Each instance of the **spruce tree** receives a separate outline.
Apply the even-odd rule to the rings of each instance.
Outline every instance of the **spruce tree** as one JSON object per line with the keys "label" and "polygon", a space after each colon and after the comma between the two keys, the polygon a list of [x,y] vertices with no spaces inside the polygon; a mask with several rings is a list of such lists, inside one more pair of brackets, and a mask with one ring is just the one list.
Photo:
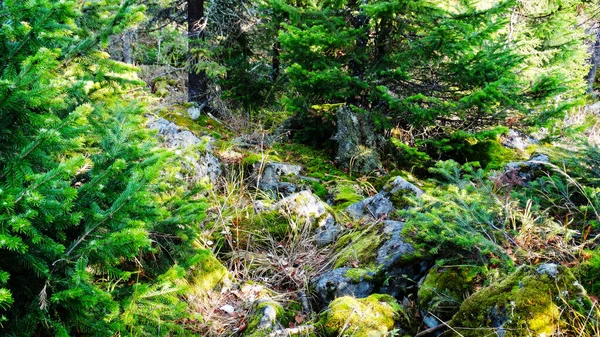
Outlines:
{"label": "spruce tree", "polygon": [[[48,335],[62,336],[85,335],[109,336],[140,331],[135,327],[143,317],[147,335],[163,335],[169,332],[169,323],[160,320],[181,314],[181,310],[158,310],[160,302],[179,302],[174,279],[183,275],[183,270],[173,266],[178,255],[161,254],[158,246],[179,245],[193,239],[194,231],[183,225],[183,215],[193,222],[202,216],[202,204],[181,205],[177,198],[163,192],[155,183],[168,159],[168,153],[157,150],[142,125],[141,107],[123,95],[135,85],[140,85],[131,67],[111,60],[100,48],[111,34],[119,33],[142,18],[141,8],[128,1],[37,0],[33,1],[8,0],[0,2],[0,188],[0,332],[17,336]],[[156,195],[162,196],[161,204]]]}

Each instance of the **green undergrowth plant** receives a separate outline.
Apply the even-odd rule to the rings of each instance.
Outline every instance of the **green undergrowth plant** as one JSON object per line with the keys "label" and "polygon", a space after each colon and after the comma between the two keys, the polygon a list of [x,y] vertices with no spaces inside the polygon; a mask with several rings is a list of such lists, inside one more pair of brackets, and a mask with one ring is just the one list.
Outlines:
{"label": "green undergrowth plant", "polygon": [[429,170],[440,177],[446,182],[438,181],[436,188],[429,191],[419,198],[412,198],[413,207],[407,210],[400,211],[400,215],[406,219],[404,233],[415,243],[417,248],[437,256],[461,256],[467,260],[472,259],[484,264],[491,263],[499,265],[511,264],[501,246],[505,239],[505,219],[503,211],[503,203],[495,196],[493,183],[485,178],[483,171],[470,164],[460,165],[453,161],[437,162],[436,167]]}

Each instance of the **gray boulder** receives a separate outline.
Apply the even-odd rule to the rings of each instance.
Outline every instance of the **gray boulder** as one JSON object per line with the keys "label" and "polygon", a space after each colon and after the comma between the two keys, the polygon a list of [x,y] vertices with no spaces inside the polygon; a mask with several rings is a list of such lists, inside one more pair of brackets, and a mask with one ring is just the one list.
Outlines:
{"label": "gray boulder", "polygon": [[315,241],[317,246],[322,247],[334,243],[337,238],[343,233],[343,227],[335,222],[334,216],[328,216],[325,220],[315,231]]}
{"label": "gray boulder", "polygon": [[301,191],[301,192],[293,194],[279,201],[270,207],[269,210],[276,210],[281,214],[287,216],[296,220],[297,225],[307,224],[316,229],[317,233],[321,233],[321,245],[330,243],[338,236],[341,231],[341,227],[335,223],[335,218],[327,209],[325,203],[318,197],[309,191]]}
{"label": "gray boulder", "polygon": [[544,154],[534,154],[528,161],[520,162],[514,162],[508,163],[505,167],[501,178],[505,182],[519,185],[523,185],[534,180],[539,171],[543,169],[545,164],[550,162],[549,157]]}
{"label": "gray boulder", "polygon": [[346,268],[339,268],[325,273],[312,280],[315,292],[323,304],[327,304],[336,298],[344,296],[352,296],[358,298],[362,298],[367,297],[375,291],[375,285],[370,280],[375,275],[371,272],[367,272],[360,269]]}
{"label": "gray boulder", "polygon": [[388,182],[386,186],[378,194],[360,201],[347,207],[345,211],[352,219],[357,220],[367,217],[378,219],[389,216],[397,207],[405,207],[406,203],[405,196],[410,195],[421,196],[424,192],[416,186],[407,181],[401,177],[397,176]]}
{"label": "gray boulder", "polygon": [[364,114],[357,114],[353,112],[351,108],[347,106],[343,106],[337,110],[337,132],[332,139],[336,141],[338,145],[337,153],[335,159],[341,168],[350,170],[350,171],[363,174],[370,173],[381,168],[381,164],[377,150],[377,140],[371,120]]}
{"label": "gray boulder", "polygon": [[[177,125],[165,119],[161,118],[148,117],[148,128],[153,129],[158,131],[158,137],[165,147],[176,150],[182,160],[183,171],[190,177],[192,181],[198,181],[204,178],[208,177],[210,181],[214,183],[221,176],[223,171],[222,166],[219,160],[213,153],[212,144],[215,140],[210,137],[198,137],[188,130],[184,130]],[[197,147],[196,151],[184,151],[187,150],[194,150],[193,147]],[[204,151],[201,151],[201,145],[204,145]]]}
{"label": "gray boulder", "polygon": [[405,239],[402,234],[402,230],[404,226],[404,222],[394,221],[385,221],[383,231],[384,235],[389,236],[389,237],[378,249],[376,260],[378,264],[385,270],[389,269],[401,259],[406,256],[412,255],[415,251],[413,246],[405,241]]}
{"label": "gray boulder", "polygon": [[520,131],[516,130],[510,129],[508,133],[502,137],[501,142],[502,145],[508,148],[520,150],[524,150],[531,145],[540,143],[535,139],[531,137]]}
{"label": "gray boulder", "polygon": [[[285,197],[295,193],[297,189],[297,185],[294,181],[298,178],[302,170],[302,166],[282,163],[268,162],[270,163],[257,163],[253,165],[253,171],[257,173],[258,188],[264,191],[269,192],[275,197],[281,195]],[[291,181],[282,181],[287,179]]]}

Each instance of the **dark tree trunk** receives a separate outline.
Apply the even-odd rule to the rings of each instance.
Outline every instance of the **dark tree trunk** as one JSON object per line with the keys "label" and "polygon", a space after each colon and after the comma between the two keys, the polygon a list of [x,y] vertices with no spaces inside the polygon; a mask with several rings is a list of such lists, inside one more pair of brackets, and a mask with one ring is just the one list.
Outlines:
{"label": "dark tree trunk", "polygon": [[[197,58],[191,53],[188,75],[188,100],[191,102],[195,102],[200,106],[201,110],[208,105],[208,83],[206,73],[205,71],[200,71],[196,70]],[[205,0],[188,0],[188,26],[189,48],[191,50],[201,42],[204,38],[203,26],[204,22],[204,4]]]}
{"label": "dark tree trunk", "polygon": [[[358,81],[362,82],[364,80],[365,70],[365,60],[367,51],[368,37],[368,31],[365,30],[363,35],[358,38],[356,42],[356,51],[353,59],[350,60],[349,67],[352,72],[353,77]],[[365,15],[360,5],[369,3],[367,0],[354,0],[349,3],[350,8],[356,7],[358,10],[358,15],[353,20],[352,25],[357,29],[365,29],[368,27],[369,17]],[[353,83],[352,88],[352,96],[351,94],[346,103],[351,104],[361,107],[363,99],[362,94],[360,91],[360,87]]]}
{"label": "dark tree trunk", "polygon": [[[272,77],[273,83],[277,81],[280,74],[280,51],[281,45],[278,39],[278,36],[275,37],[276,40],[273,45],[272,66]],[[276,31],[278,35],[280,28],[280,23],[278,22],[276,26]]]}
{"label": "dark tree trunk", "polygon": [[587,81],[588,87],[587,92],[593,95],[593,86],[595,82],[598,67],[600,63],[600,29],[599,27],[596,37],[596,41],[593,47],[591,54],[590,62],[592,65],[587,77]]}
{"label": "dark tree trunk", "polygon": [[132,49],[133,31],[129,30],[122,34],[122,40],[123,58],[123,62],[129,64],[133,64],[132,53]]}

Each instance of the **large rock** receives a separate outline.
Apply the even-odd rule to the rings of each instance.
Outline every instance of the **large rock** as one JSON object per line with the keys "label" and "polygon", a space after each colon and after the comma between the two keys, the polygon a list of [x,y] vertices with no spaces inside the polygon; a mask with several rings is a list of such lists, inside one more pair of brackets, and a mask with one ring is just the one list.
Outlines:
{"label": "large rock", "polygon": [[546,163],[550,163],[549,157],[544,154],[534,154],[528,161],[520,162],[514,162],[508,163],[505,167],[501,177],[502,181],[516,185],[523,185],[534,180],[543,169]]}
{"label": "large rock", "polygon": [[578,318],[587,317],[591,321],[598,319],[596,312],[592,310],[593,304],[584,289],[566,267],[552,264],[537,266],[523,266],[500,282],[496,282],[472,295],[463,302],[459,310],[448,324],[454,331],[448,331],[442,336],[459,336],[472,337],[490,334],[506,337],[571,335],[565,327]]}
{"label": "large rock", "polygon": [[389,294],[397,298],[401,298],[416,291],[416,281],[423,277],[431,265],[431,261],[423,258],[417,253],[412,245],[405,240],[402,234],[403,222],[387,220],[375,224],[361,231],[356,231],[342,236],[337,242],[334,266],[334,270],[312,281],[322,302],[326,303],[333,298],[346,295],[349,290],[355,297],[363,297],[375,292]]}
{"label": "large rock", "polygon": [[[192,181],[198,181],[207,177],[212,182],[216,182],[218,178],[222,175],[222,166],[219,160],[213,153],[212,145],[214,139],[207,137],[199,138],[188,130],[184,130],[175,124],[165,119],[161,118],[148,117],[148,128],[157,130],[160,141],[168,148],[177,150],[183,162],[182,166],[184,174],[190,177]],[[204,145],[203,152],[200,148]],[[182,179],[187,178],[182,176]]]}
{"label": "large rock", "polygon": [[337,120],[337,132],[332,139],[337,141],[338,147],[335,159],[341,168],[362,174],[371,173],[381,168],[381,164],[377,150],[377,140],[372,123],[367,115],[354,113],[350,107],[345,106],[338,109],[336,114]]}
{"label": "large rock", "polygon": [[363,337],[388,336],[394,328],[396,324],[403,320],[406,316],[402,307],[391,296],[374,294],[366,298],[359,299],[349,296],[341,297],[331,302],[327,310],[322,315],[321,322],[327,336],[346,336]]}
{"label": "large rock", "polygon": [[373,281],[374,272],[357,268],[338,268],[325,273],[312,280],[312,282],[315,292],[323,304],[327,304],[336,298],[344,296],[352,296],[358,298],[363,298],[372,294],[375,289],[375,285]]}
{"label": "large rock", "polygon": [[389,181],[379,193],[373,196],[360,201],[347,207],[345,211],[352,219],[357,220],[367,217],[376,218],[374,219],[387,218],[397,207],[402,208],[408,205],[406,197],[410,195],[421,196],[424,192],[418,187],[399,176],[397,176]]}
{"label": "large rock", "polygon": [[324,246],[334,242],[342,233],[343,229],[340,225],[336,223],[334,216],[328,211],[325,203],[311,192],[306,190],[291,195],[279,201],[267,209],[270,211],[276,211],[285,217],[292,219],[297,226],[307,224],[313,228],[315,232],[315,238],[317,246]]}
{"label": "large rock", "polygon": [[523,150],[532,145],[540,143],[535,139],[531,137],[520,131],[516,130],[510,129],[506,135],[502,136],[501,141],[502,145],[508,148],[520,150]]}
{"label": "large rock", "polygon": [[385,270],[389,270],[394,265],[398,263],[403,257],[412,256],[415,251],[413,246],[409,243],[408,244],[402,234],[402,230],[404,226],[404,222],[394,221],[384,221],[383,234],[389,238],[378,248],[376,259],[378,265]]}
{"label": "large rock", "polygon": [[344,232],[344,228],[336,222],[333,216],[329,216],[318,227],[315,232],[315,242],[318,247],[322,247],[334,243],[337,238]]}
{"label": "large rock", "polygon": [[264,191],[271,193],[273,197],[283,196],[286,197],[296,192],[298,187],[296,182],[302,170],[302,166],[282,163],[268,162],[266,163],[255,163],[253,166],[253,171],[257,173],[258,188]]}

